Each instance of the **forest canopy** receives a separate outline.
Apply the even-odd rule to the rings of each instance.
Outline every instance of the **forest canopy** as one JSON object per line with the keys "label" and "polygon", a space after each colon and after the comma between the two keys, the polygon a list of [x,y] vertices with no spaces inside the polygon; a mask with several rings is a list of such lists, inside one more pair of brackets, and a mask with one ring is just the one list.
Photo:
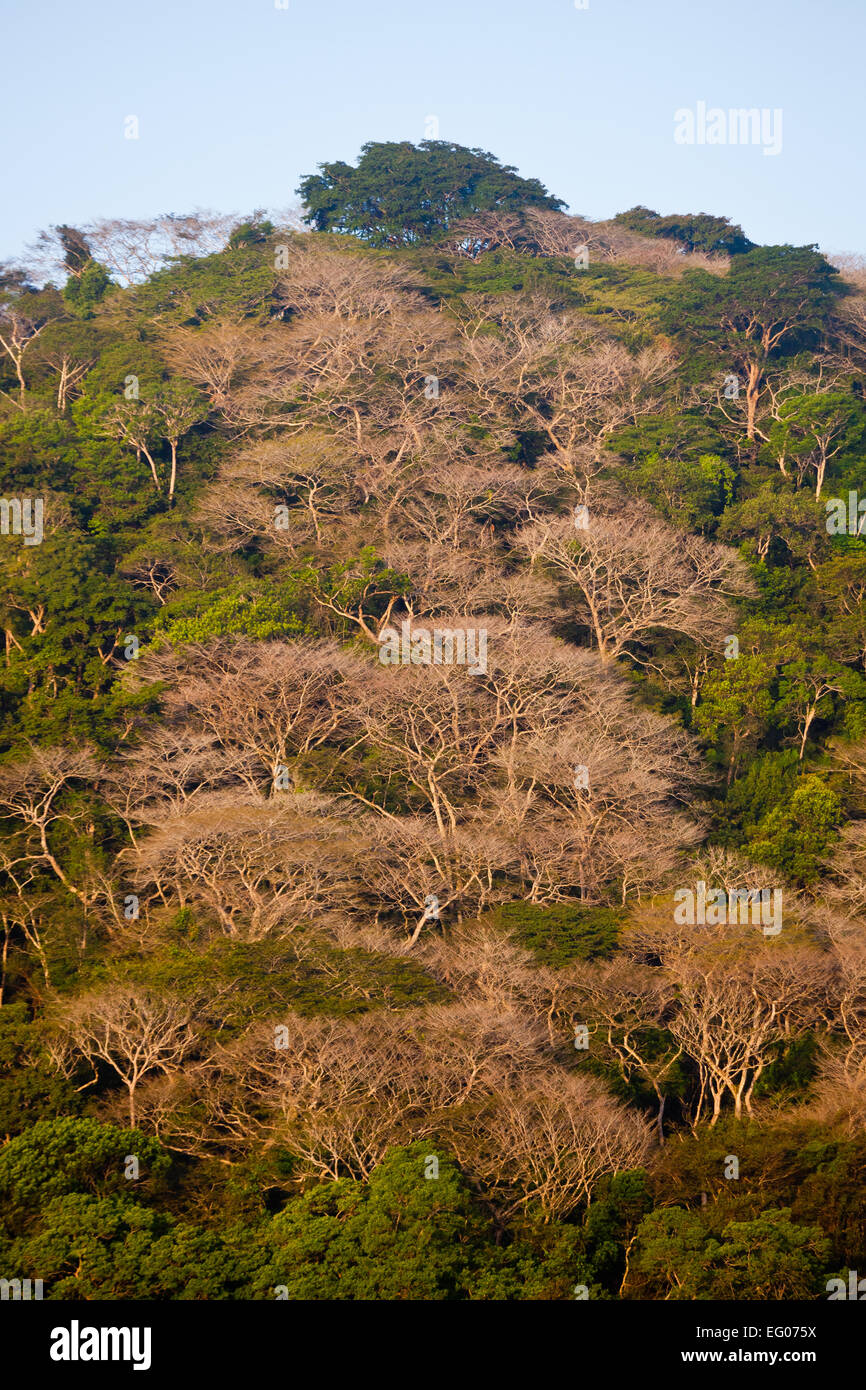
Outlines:
{"label": "forest canopy", "polygon": [[432,240],[448,231],[461,218],[477,212],[505,212],[531,207],[560,211],[566,204],[549,194],[538,180],[522,178],[513,166],[503,165],[492,154],[440,140],[423,140],[417,147],[408,142],[370,142],[363,146],[357,167],[341,162],[321,164],[319,173],[302,178],[298,191],[307,209],[306,221],[317,230],[351,233],[373,246],[397,246]]}
{"label": "forest canopy", "polygon": [[866,521],[866,281],[809,246],[756,246],[727,217],[633,209],[605,222],[566,214],[562,201],[486,152],[430,140],[364,146],[356,166],[330,162],[302,181],[306,224],[254,210],[237,220],[196,213],[48,228],[34,263],[0,273],[0,557],[3,651],[0,673],[0,1244],[4,1267],[44,1281],[46,1299],[818,1299],[866,1259]]}

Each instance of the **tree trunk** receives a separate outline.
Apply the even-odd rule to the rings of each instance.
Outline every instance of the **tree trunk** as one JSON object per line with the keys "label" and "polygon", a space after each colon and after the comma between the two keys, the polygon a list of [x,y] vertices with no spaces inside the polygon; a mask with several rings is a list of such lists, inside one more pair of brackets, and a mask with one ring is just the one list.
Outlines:
{"label": "tree trunk", "polygon": [[748,376],[746,386],[747,416],[747,438],[754,442],[755,436],[756,416],[761,376],[761,367],[756,363],[749,363]]}
{"label": "tree trunk", "polygon": [[171,501],[174,495],[176,481],[177,463],[177,449],[178,439],[170,439],[171,455],[171,469],[169,491],[168,496]]}
{"label": "tree trunk", "polygon": [[657,1127],[660,1147],[664,1147],[665,1141],[663,1126],[663,1119],[666,1102],[666,1098],[664,1094],[659,1095],[659,1106],[657,1118]]}

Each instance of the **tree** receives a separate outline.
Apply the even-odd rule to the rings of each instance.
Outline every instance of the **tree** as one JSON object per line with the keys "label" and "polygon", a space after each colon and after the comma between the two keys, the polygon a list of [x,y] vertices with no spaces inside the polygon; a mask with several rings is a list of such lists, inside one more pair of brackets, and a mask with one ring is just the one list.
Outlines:
{"label": "tree", "polygon": [[673,981],[656,970],[641,968],[632,961],[618,961],[580,972],[575,992],[585,1009],[584,1016],[601,1034],[625,1081],[638,1079],[651,1089],[658,1103],[657,1128],[659,1144],[664,1145],[664,1111],[669,1090],[676,1088],[683,1043],[677,1046],[666,1028],[674,1012],[677,988]]}
{"label": "tree", "polygon": [[610,1097],[594,1078],[559,1072],[549,1074],[503,1095],[476,1116],[464,1132],[458,1127],[452,1141],[461,1163],[478,1175],[506,1214],[537,1206],[546,1221],[560,1219],[589,1204],[595,1187],[603,1175],[616,1174],[641,1165],[649,1149],[649,1130],[642,1120]]}
{"label": "tree", "polygon": [[177,477],[177,451],[180,438],[207,418],[208,410],[199,393],[185,383],[159,385],[143,400],[131,400],[116,404],[103,418],[103,429],[106,434],[132,446],[138,458],[143,454],[149,465],[155,488],[161,493],[162,486],[156,461],[151,451],[158,440],[163,439],[170,445],[170,463],[168,485],[168,500],[173,501]]}
{"label": "tree", "polygon": [[147,459],[155,489],[161,493],[162,487],[156,462],[151,451],[156,443],[158,422],[156,413],[150,403],[134,400],[117,403],[104,415],[101,429],[108,438],[116,439],[132,447],[138,460],[143,455]]}
{"label": "tree", "polygon": [[56,291],[50,289],[40,291],[29,283],[26,272],[18,267],[0,265],[0,346],[13,364],[18,383],[19,396],[17,405],[23,412],[27,387],[23,369],[24,358],[28,348],[60,313]]}
{"label": "tree", "polygon": [[711,1109],[710,1126],[717,1125],[726,1096],[733,1102],[735,1116],[751,1115],[754,1090],[782,1038],[815,1019],[811,964],[807,953],[793,952],[778,955],[768,949],[750,958],[740,959],[707,943],[696,949],[689,947],[674,955],[669,966],[677,988],[678,1007],[670,1023],[670,1030],[697,1067],[700,1086],[692,1121],[697,1126],[706,1106]]}
{"label": "tree", "polygon": [[230,424],[235,420],[235,399],[239,390],[267,355],[261,336],[252,325],[241,320],[222,319],[208,322],[196,329],[179,325],[167,332],[164,346],[168,362],[181,376],[187,378],[196,388],[205,392],[213,409],[221,414]]}
{"label": "tree", "polygon": [[712,1233],[700,1214],[675,1206],[657,1209],[643,1219],[637,1233],[637,1248],[632,1258],[633,1284],[645,1297],[669,1299],[728,1299],[783,1300],[816,1298],[823,1290],[823,1279],[831,1253],[831,1243],[819,1225],[808,1227],[791,1221],[791,1208],[768,1210],[751,1220],[729,1222],[718,1236]]}
{"label": "tree", "polygon": [[12,824],[2,854],[2,868],[16,884],[18,896],[24,895],[24,886],[40,868],[45,867],[53,873],[66,891],[77,899],[86,913],[98,892],[92,884],[76,885],[58,858],[52,839],[59,829],[79,826],[89,813],[85,806],[66,801],[70,789],[94,776],[96,765],[91,750],[84,748],[74,751],[34,749],[25,762],[7,765],[0,774],[0,819]]}
{"label": "tree", "polygon": [[430,240],[448,231],[461,216],[480,211],[536,206],[555,210],[564,206],[561,200],[550,196],[538,180],[521,178],[513,166],[503,166],[492,154],[439,140],[425,140],[417,147],[407,142],[365,143],[357,167],[341,162],[319,165],[320,174],[304,176],[297,190],[307,207],[305,221],[319,230],[351,233],[376,246],[401,245]]}
{"label": "tree", "polygon": [[842,813],[838,795],[818,777],[813,775],[802,778],[788,801],[773,809],[754,829],[748,848],[751,857],[802,883],[812,883],[820,877],[822,861],[836,839]]}
{"label": "tree", "polygon": [[[60,245],[63,255],[63,265],[71,278],[79,279],[92,263],[92,252],[85,233],[77,228],[64,224],[56,226],[51,229]],[[42,234],[45,239],[51,234]]]}
{"label": "tree", "polygon": [[263,216],[262,211],[257,211],[246,221],[238,223],[232,230],[229,236],[228,243],[229,250],[235,250],[242,246],[253,245],[265,242],[275,231],[274,224]]}
{"label": "tree", "polygon": [[791,396],[781,405],[777,419],[770,427],[767,438],[767,448],[777,460],[782,474],[787,477],[789,465],[795,469],[798,487],[809,471],[814,471],[816,500],[820,499],[828,464],[842,452],[851,450],[864,435],[864,416],[855,398],[839,390],[813,395]]}
{"label": "tree", "polygon": [[[365,1184],[345,1180],[320,1186],[289,1203],[272,1222],[266,1236],[271,1259],[259,1278],[264,1291],[283,1286],[289,1299],[360,1300],[423,1300],[551,1298],[564,1296],[571,1285],[542,1248],[517,1240],[495,1244],[490,1219],[448,1151],[425,1142],[391,1150]],[[576,1239],[567,1243],[574,1255]]]}
{"label": "tree", "polygon": [[61,1117],[41,1120],[0,1147],[0,1187],[4,1220],[15,1235],[35,1225],[50,1203],[71,1193],[84,1193],[97,1198],[121,1194],[130,1188],[124,1174],[125,1159],[133,1139],[140,1163],[142,1180],[146,1190],[157,1190],[166,1179],[170,1165],[169,1156],[152,1136],[122,1130],[89,1117]]}
{"label": "tree", "polygon": [[817,581],[820,587],[823,603],[829,613],[829,636],[832,647],[843,661],[859,663],[861,669],[866,670],[866,553],[852,548],[848,553],[835,554],[817,568]]}
{"label": "tree", "polygon": [[154,392],[149,406],[153,413],[157,433],[168,442],[170,450],[170,469],[168,485],[168,498],[171,503],[174,497],[177,477],[177,450],[180,439],[193,428],[207,419],[208,411],[198,392],[183,384],[178,383],[162,386]]}
{"label": "tree", "polygon": [[525,552],[552,572],[577,601],[577,618],[590,632],[603,661],[612,661],[626,653],[640,660],[640,649],[656,631],[679,633],[709,647],[720,640],[733,619],[727,599],[746,595],[750,586],[744,569],[735,552],[697,537],[680,534],[652,514],[640,516],[608,509],[591,512],[587,529],[575,529],[574,519],[566,516],[525,528],[517,538]]}
{"label": "tree", "polygon": [[149,219],[100,219],[82,228],[90,252],[119,284],[126,286],[145,281],[169,262],[184,257],[205,257],[224,249],[233,220],[232,216],[200,210],[192,214],[168,214]]}
{"label": "tree", "polygon": [[189,1004],[137,988],[117,985],[82,995],[58,1011],[58,1030],[52,1045],[53,1056],[60,1070],[68,1071],[81,1056],[92,1065],[92,1085],[98,1078],[95,1063],[102,1062],[115,1072],[127,1090],[130,1129],[136,1125],[136,1091],[141,1081],[155,1071],[168,1074],[177,1069],[196,1044]]}
{"label": "tree", "polygon": [[860,675],[816,649],[814,644],[804,639],[799,653],[792,659],[783,662],[780,672],[777,707],[778,715],[795,720],[799,746],[799,758],[802,763],[815,720],[832,716],[834,706],[833,696],[850,699],[866,696],[866,684]]}
{"label": "tree", "polygon": [[837,271],[813,247],[763,246],[734,257],[727,277],[712,276],[703,271],[689,272],[670,296],[661,318],[663,328],[693,343],[731,373],[743,378],[746,398],[746,439],[754,440],[758,403],[768,366],[778,357],[808,345],[814,345],[844,290]]}
{"label": "tree", "polygon": [[739,225],[730,223],[730,219],[704,213],[694,214],[674,214],[663,216],[643,206],[639,205],[615,216],[614,222],[646,236],[663,237],[677,242],[689,253],[700,251],[712,254],[738,255],[754,249],[754,244],[745,235]]}
{"label": "tree", "polygon": [[79,1107],[80,1098],[67,1080],[58,1076],[50,1066],[39,1031],[33,1024],[26,1003],[5,1003],[0,990],[0,1112],[0,1131],[7,1145],[10,1138],[30,1129],[35,1124],[62,1114],[74,1113]]}
{"label": "tree", "polygon": [[790,557],[797,561],[805,561],[813,568],[829,547],[824,521],[827,517],[822,506],[809,495],[778,490],[777,482],[764,483],[758,491],[726,508],[719,524],[717,535],[722,542],[746,544],[751,556],[767,563],[783,561]]}
{"label": "tree", "polygon": [[319,914],[333,895],[350,908],[354,883],[353,856],[362,854],[366,845],[363,825],[321,796],[289,793],[266,800],[213,794],[182,814],[168,820],[163,806],[145,808],[143,815],[159,826],[136,855],[136,886],[141,889],[153,884],[164,902],[171,892],[184,904],[190,899],[205,904],[228,935],[254,941],[279,930],[285,932]]}
{"label": "tree", "polygon": [[729,749],[727,782],[730,786],[737,773],[744,752],[754,753],[771,724],[774,707],[773,699],[776,664],[767,654],[776,633],[766,625],[753,620],[737,635],[740,646],[737,656],[710,672],[701,689],[700,698],[694,710],[693,725],[696,731],[709,740],[720,740]]}
{"label": "tree", "polygon": [[41,340],[36,354],[40,361],[48,365],[57,375],[57,387],[56,404],[59,411],[63,414],[73,393],[79,394],[83,389],[84,378],[96,363],[99,353],[100,342],[77,322],[67,323],[60,321],[50,325],[49,330]]}
{"label": "tree", "polygon": [[100,302],[111,285],[110,277],[99,263],[91,259],[78,275],[71,276],[63,291],[63,297],[75,316],[82,319],[88,319],[92,317],[94,307]]}
{"label": "tree", "polygon": [[251,1269],[256,1263],[252,1232],[243,1240],[228,1241],[222,1233],[175,1217],[130,1199],[126,1193],[98,1199],[78,1192],[53,1199],[45,1208],[39,1228],[13,1244],[15,1268],[38,1269],[46,1284],[46,1297],[62,1301],[90,1300],[219,1299],[245,1297]]}

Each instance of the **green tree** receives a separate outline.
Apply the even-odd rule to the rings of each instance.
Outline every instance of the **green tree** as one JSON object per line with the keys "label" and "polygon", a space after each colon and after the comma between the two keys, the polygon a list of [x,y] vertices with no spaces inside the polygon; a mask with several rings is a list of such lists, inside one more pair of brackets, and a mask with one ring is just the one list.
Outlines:
{"label": "green tree", "polygon": [[502,1247],[495,1244],[490,1219],[451,1158],[430,1144],[419,1143],[391,1151],[365,1183],[344,1180],[319,1186],[291,1202],[274,1219],[267,1237],[272,1249],[271,1262],[258,1275],[258,1292],[265,1297],[276,1287],[284,1286],[290,1299],[343,1300],[446,1300],[565,1296],[576,1275],[574,1257],[579,1241],[577,1234],[562,1236],[573,1254],[560,1273],[556,1257],[548,1270],[545,1259],[536,1257],[534,1272],[527,1266],[528,1249],[519,1243]]}
{"label": "green tree", "polygon": [[632,1258],[635,1288],[642,1296],[676,1300],[739,1299],[782,1300],[817,1297],[832,1245],[820,1226],[802,1226],[792,1221],[790,1208],[768,1210],[751,1220],[729,1222],[716,1237],[700,1215],[677,1206],[654,1210],[641,1221]]}
{"label": "green tree", "polygon": [[353,234],[375,246],[407,245],[431,240],[448,230],[458,218],[485,210],[512,210],[527,206],[555,209],[565,207],[561,200],[551,196],[538,180],[521,178],[512,166],[503,165],[490,153],[438,140],[426,140],[416,147],[408,142],[365,143],[356,168],[343,162],[321,164],[320,173],[303,177],[298,190],[307,208],[305,220],[319,231],[335,231]]}
{"label": "green tree", "polygon": [[778,417],[768,431],[767,450],[778,463],[782,472],[787,476],[789,468],[794,470],[799,485],[810,471],[814,476],[816,500],[820,498],[829,464],[838,456],[849,452],[862,442],[866,420],[861,407],[852,395],[840,391],[809,395],[795,395],[783,402]]}
{"label": "green tree", "polygon": [[19,1134],[37,1121],[49,1119],[59,1113],[72,1113],[80,1108],[81,1099],[70,1082],[53,1071],[40,1045],[37,1032],[30,1020],[27,1007],[22,1003],[5,1003],[0,1010],[0,1134],[6,1140]]}
{"label": "green tree", "polygon": [[0,1149],[0,1204],[7,1227],[13,1234],[25,1231],[38,1224],[47,1205],[56,1198],[78,1193],[101,1197],[129,1191],[129,1181],[125,1176],[127,1155],[133,1154],[138,1158],[140,1190],[161,1189],[172,1162],[155,1139],[134,1130],[124,1130],[83,1117],[67,1118],[39,1121]]}
{"label": "green tree", "polygon": [[756,861],[768,864],[793,880],[804,883],[814,882],[821,876],[823,860],[831,844],[835,841],[843,816],[839,796],[816,775],[803,777],[788,801],[770,811],[755,829],[753,837],[747,844],[747,853]]}
{"label": "green tree", "polygon": [[[94,1197],[79,1192],[52,1199],[43,1211],[41,1227],[12,1243],[9,1256],[13,1266],[45,1281],[47,1299],[64,1301],[87,1300],[220,1299],[242,1297],[250,1273],[238,1251],[229,1247],[218,1232],[175,1219],[122,1196]],[[127,1189],[137,1184],[127,1181]]]}
{"label": "green tree", "polygon": [[678,287],[672,291],[659,319],[663,328],[698,347],[704,355],[744,380],[746,400],[746,437],[754,441],[758,401],[769,364],[781,356],[816,343],[833,310],[837,297],[845,291],[838,272],[813,246],[762,246],[733,258],[728,276],[716,276],[703,271],[687,271]]}
{"label": "green tree", "polygon": [[101,302],[112,282],[104,267],[94,260],[90,260],[77,276],[70,277],[63,291],[63,298],[76,316],[82,319],[88,319],[92,317],[95,307]]}
{"label": "green tree", "polygon": [[717,742],[728,750],[728,784],[733,781],[742,757],[748,752],[754,752],[770,726],[773,713],[773,687],[775,667],[761,650],[749,650],[742,639],[738,658],[726,661],[724,666],[710,673],[702,689],[700,701],[694,712],[693,723],[696,731],[710,741]]}
{"label": "green tree", "polygon": [[614,222],[643,235],[661,237],[678,242],[688,253],[697,251],[712,254],[741,254],[754,248],[754,244],[747,238],[739,225],[731,223],[730,219],[705,213],[661,215],[641,204],[615,216]]}
{"label": "green tree", "polygon": [[751,559],[769,563],[786,564],[793,560],[814,563],[828,547],[823,508],[811,496],[780,489],[776,479],[765,483],[752,495],[727,507],[718,527],[717,539],[744,545]]}

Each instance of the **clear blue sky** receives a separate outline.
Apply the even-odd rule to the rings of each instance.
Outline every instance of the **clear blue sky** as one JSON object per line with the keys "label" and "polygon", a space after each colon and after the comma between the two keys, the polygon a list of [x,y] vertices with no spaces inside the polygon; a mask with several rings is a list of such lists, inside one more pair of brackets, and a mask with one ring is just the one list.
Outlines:
{"label": "clear blue sky", "polygon": [[[39,229],[55,222],[188,211],[197,206],[239,212],[291,204],[298,178],[324,160],[354,160],[365,140],[424,139],[426,117],[438,117],[440,138],[483,148],[541,180],[576,211],[598,219],[642,202],[660,211],[706,211],[731,216],[758,242],[818,242],[825,251],[866,252],[863,151],[866,78],[866,0],[756,0],[734,5],[711,0],[590,0],[586,11],[569,0],[290,0],[283,11],[271,0],[4,0],[4,204],[0,256],[18,255]],[[783,109],[783,152],[767,157],[759,147],[674,144],[674,111],[706,105]],[[123,121],[138,115],[140,139],[124,139]]]}

